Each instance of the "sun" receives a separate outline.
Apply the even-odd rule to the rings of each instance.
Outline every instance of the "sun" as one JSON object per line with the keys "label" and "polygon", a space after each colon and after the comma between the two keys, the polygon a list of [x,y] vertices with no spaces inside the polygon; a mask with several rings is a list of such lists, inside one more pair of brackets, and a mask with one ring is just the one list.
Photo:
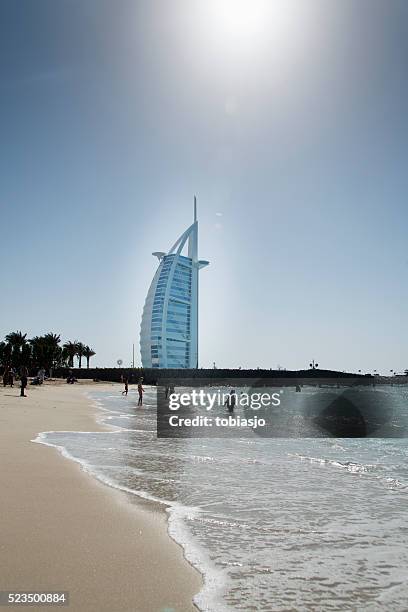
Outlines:
{"label": "sun", "polygon": [[227,39],[234,39],[238,43],[247,40],[256,45],[258,37],[270,37],[274,39],[283,38],[290,35],[290,28],[296,16],[296,4],[291,0],[206,0],[212,19],[212,25],[216,31]]}
{"label": "sun", "polygon": [[251,36],[262,30],[262,24],[266,9],[265,2],[257,0],[252,1],[246,0],[219,0],[213,3],[214,18],[218,21],[220,27],[224,29],[226,34],[240,36]]}

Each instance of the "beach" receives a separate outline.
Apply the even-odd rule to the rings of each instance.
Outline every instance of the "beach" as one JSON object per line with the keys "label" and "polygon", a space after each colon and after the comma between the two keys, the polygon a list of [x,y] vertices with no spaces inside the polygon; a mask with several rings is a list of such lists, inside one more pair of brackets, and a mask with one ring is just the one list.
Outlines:
{"label": "beach", "polygon": [[[0,590],[30,591],[34,592],[69,591],[70,609],[77,611],[108,611],[193,610],[192,598],[202,586],[201,575],[184,559],[182,548],[169,537],[164,506],[147,503],[102,484],[81,469],[80,465],[62,456],[55,448],[32,442],[40,432],[55,431],[99,432],[109,430],[107,426],[98,423],[96,417],[97,409],[85,393],[91,389],[109,389],[120,394],[121,386],[112,384],[86,383],[82,381],[75,385],[48,382],[40,387],[27,387],[28,398],[20,398],[18,387],[0,389],[0,444],[1,522],[0,553],[1,559]],[[45,609],[31,605],[30,610]]]}
{"label": "beach", "polygon": [[[330,609],[334,611],[362,609],[406,610],[407,588],[405,578],[408,565],[406,498],[408,487],[408,447],[395,418],[408,424],[408,389],[404,386],[353,389],[353,401],[362,406],[368,392],[372,402],[379,401],[390,410],[388,431],[371,438],[267,438],[256,429],[244,437],[166,439],[157,437],[156,388],[146,386],[142,408],[137,406],[138,394],[135,385],[129,385],[129,396],[121,396],[122,385],[82,381],[74,386],[56,382],[28,388],[29,398],[18,398],[19,389],[0,389],[1,473],[1,567],[0,590],[37,591],[69,591],[71,610],[170,612],[197,609],[215,612],[242,610]],[[308,406],[331,401],[345,390],[334,388],[330,390],[304,386],[301,393],[286,388],[283,394],[286,416],[307,414]],[[226,413],[222,406],[214,409],[215,417]],[[244,409],[236,407],[237,417],[245,415]]]}

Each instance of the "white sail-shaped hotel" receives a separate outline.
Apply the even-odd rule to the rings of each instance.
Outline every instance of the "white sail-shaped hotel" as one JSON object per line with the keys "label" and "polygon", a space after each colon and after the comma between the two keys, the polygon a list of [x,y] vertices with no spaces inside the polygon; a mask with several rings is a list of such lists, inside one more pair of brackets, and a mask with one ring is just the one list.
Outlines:
{"label": "white sail-shaped hotel", "polygon": [[153,253],[159,260],[159,265],[148,292],[142,317],[140,341],[142,364],[144,368],[198,368],[198,304],[199,270],[210,262],[198,260],[198,228],[196,198],[194,198],[194,222],[178,239],[168,253],[162,252]]}

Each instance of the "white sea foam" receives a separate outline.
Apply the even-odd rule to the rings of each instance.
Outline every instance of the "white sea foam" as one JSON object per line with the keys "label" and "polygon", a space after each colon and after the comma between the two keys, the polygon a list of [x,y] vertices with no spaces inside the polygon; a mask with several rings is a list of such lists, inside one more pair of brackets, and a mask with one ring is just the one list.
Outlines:
{"label": "white sea foam", "polygon": [[[221,571],[217,570],[211,562],[207,552],[196,544],[189,536],[184,526],[184,520],[192,517],[198,512],[198,508],[185,506],[175,501],[165,499],[149,494],[146,490],[127,487],[108,477],[103,471],[103,466],[96,467],[84,459],[68,451],[67,446],[49,441],[54,436],[63,434],[78,436],[83,435],[89,437],[90,432],[84,431],[46,431],[40,433],[31,442],[38,443],[54,448],[60,452],[62,456],[79,464],[82,470],[95,478],[100,482],[114,489],[166,507],[168,515],[168,532],[171,538],[177,542],[183,548],[184,556],[189,563],[198,569],[203,576],[204,582],[203,588],[194,598],[194,602],[199,609],[204,611],[217,609],[221,612],[225,609],[220,603],[219,593],[225,580]],[[105,425],[107,421],[118,417],[116,413],[103,405],[101,401],[95,400],[88,392],[87,395],[97,409],[104,414],[94,414],[97,422]],[[123,427],[108,423],[110,428],[115,428],[108,435],[114,435],[129,430]],[[131,419],[131,415],[119,415],[120,418]],[[115,450],[116,446],[111,446],[106,450]],[[162,478],[162,482],[169,482],[169,479]],[[117,400],[117,396],[110,396],[110,398]],[[131,429],[136,432],[144,430]]]}

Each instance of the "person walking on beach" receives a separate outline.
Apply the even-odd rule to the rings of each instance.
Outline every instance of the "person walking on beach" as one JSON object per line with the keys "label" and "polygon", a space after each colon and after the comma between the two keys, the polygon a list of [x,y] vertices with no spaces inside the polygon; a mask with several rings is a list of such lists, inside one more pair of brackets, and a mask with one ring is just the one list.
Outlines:
{"label": "person walking on beach", "polygon": [[174,394],[174,390],[175,388],[173,383],[168,383],[165,388],[165,399],[169,399],[172,394]]}
{"label": "person walking on beach", "polygon": [[236,401],[236,394],[235,389],[231,389],[229,394],[224,404],[225,407],[225,404],[228,408],[229,413],[233,413]]}
{"label": "person walking on beach", "polygon": [[128,379],[129,378],[125,377],[123,379],[124,386],[124,390],[122,391],[122,395],[128,395]]}
{"label": "person walking on beach", "polygon": [[144,389],[142,385],[143,379],[144,378],[141,378],[138,383],[138,392],[139,396],[138,401],[138,406],[141,406],[143,403],[143,397]]}
{"label": "person walking on beach", "polygon": [[14,380],[15,372],[13,368],[14,367],[10,367],[9,374],[8,382],[10,385],[10,387],[13,387],[14,385]]}
{"label": "person walking on beach", "polygon": [[27,386],[28,380],[28,371],[26,367],[27,366],[22,366],[20,370],[21,391],[20,394],[21,397],[27,397],[24,392]]}

